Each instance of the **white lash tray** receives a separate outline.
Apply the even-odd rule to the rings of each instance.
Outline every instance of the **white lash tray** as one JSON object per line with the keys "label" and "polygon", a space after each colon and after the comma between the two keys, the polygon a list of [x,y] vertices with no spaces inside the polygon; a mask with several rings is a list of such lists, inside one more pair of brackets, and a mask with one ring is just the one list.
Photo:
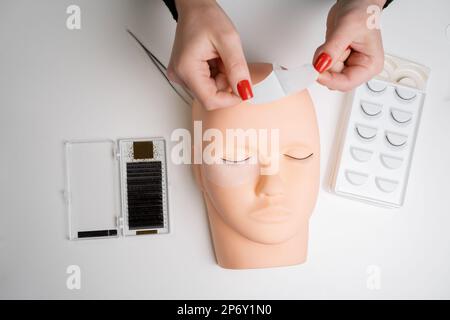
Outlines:
{"label": "white lash tray", "polygon": [[347,110],[347,116],[340,137],[340,145],[337,157],[337,161],[331,179],[331,188],[333,192],[339,195],[386,207],[399,207],[403,205],[407,188],[409,173],[425,97],[426,84],[429,76],[429,69],[422,65],[386,54],[384,70],[380,75],[356,88],[352,94],[351,104]]}
{"label": "white lash tray", "polygon": [[163,234],[169,232],[166,147],[164,138],[143,138],[141,139],[99,140],[74,140],[65,142],[66,178],[66,186],[64,191],[68,220],[68,236],[69,240],[84,239],[112,238],[134,235]]}

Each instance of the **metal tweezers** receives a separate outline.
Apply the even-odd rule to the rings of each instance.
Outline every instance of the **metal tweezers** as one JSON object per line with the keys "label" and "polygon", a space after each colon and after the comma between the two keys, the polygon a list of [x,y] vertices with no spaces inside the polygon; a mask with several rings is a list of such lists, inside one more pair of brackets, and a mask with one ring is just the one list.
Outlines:
{"label": "metal tweezers", "polygon": [[129,30],[126,31],[133,37],[146,53],[148,55],[152,62],[157,68],[160,73],[161,73],[172,88],[177,94],[186,104],[190,106],[192,105],[193,97],[191,93],[186,89],[182,86],[172,82],[168,79],[167,74],[167,68],[146,46]]}

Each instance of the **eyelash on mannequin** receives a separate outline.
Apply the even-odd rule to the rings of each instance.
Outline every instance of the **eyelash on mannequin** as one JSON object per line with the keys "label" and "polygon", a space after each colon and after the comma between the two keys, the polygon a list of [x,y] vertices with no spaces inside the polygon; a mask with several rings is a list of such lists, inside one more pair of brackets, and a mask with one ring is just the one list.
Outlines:
{"label": "eyelash on mannequin", "polygon": [[313,153],[312,153],[307,156],[303,158],[298,158],[285,154],[283,155],[294,160],[305,160],[313,156]]}
{"label": "eyelash on mannequin", "polygon": [[245,162],[251,158],[251,156],[248,156],[246,159],[237,161],[229,160],[222,158],[220,159],[225,163],[229,163],[234,164],[241,163]]}
{"label": "eyelash on mannequin", "polygon": [[[245,162],[251,158],[250,156],[246,158],[247,159],[237,161],[229,160],[222,158],[220,159],[225,163],[229,163],[234,164],[241,163]],[[307,156],[303,158],[298,158],[285,154],[283,155],[291,159],[296,160],[305,160],[313,156],[315,154],[313,153],[312,153]]]}

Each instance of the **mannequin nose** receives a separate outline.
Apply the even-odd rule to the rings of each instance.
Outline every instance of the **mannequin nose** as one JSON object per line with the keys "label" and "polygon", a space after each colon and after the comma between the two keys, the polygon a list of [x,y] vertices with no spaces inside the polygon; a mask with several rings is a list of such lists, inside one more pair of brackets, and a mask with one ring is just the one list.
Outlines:
{"label": "mannequin nose", "polygon": [[283,183],[278,173],[277,174],[271,175],[261,175],[258,184],[256,188],[256,193],[259,197],[261,195],[270,196],[278,196],[283,194],[284,192],[284,188]]}

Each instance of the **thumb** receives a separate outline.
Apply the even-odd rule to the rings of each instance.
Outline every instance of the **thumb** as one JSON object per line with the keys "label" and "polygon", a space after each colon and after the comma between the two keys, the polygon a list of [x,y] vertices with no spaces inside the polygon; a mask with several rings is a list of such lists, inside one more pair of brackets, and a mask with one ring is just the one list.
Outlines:
{"label": "thumb", "polygon": [[234,93],[240,96],[242,100],[247,100],[253,97],[253,93],[252,88],[249,70],[243,51],[239,37],[236,33],[229,37],[222,37],[220,42],[216,44],[216,48],[222,61],[228,81]]}
{"label": "thumb", "polygon": [[328,36],[324,44],[323,44],[316,50],[313,61],[314,66],[317,71],[321,73],[331,68],[335,64],[348,48],[352,42],[352,40],[350,36],[352,33],[341,29],[337,29]]}

